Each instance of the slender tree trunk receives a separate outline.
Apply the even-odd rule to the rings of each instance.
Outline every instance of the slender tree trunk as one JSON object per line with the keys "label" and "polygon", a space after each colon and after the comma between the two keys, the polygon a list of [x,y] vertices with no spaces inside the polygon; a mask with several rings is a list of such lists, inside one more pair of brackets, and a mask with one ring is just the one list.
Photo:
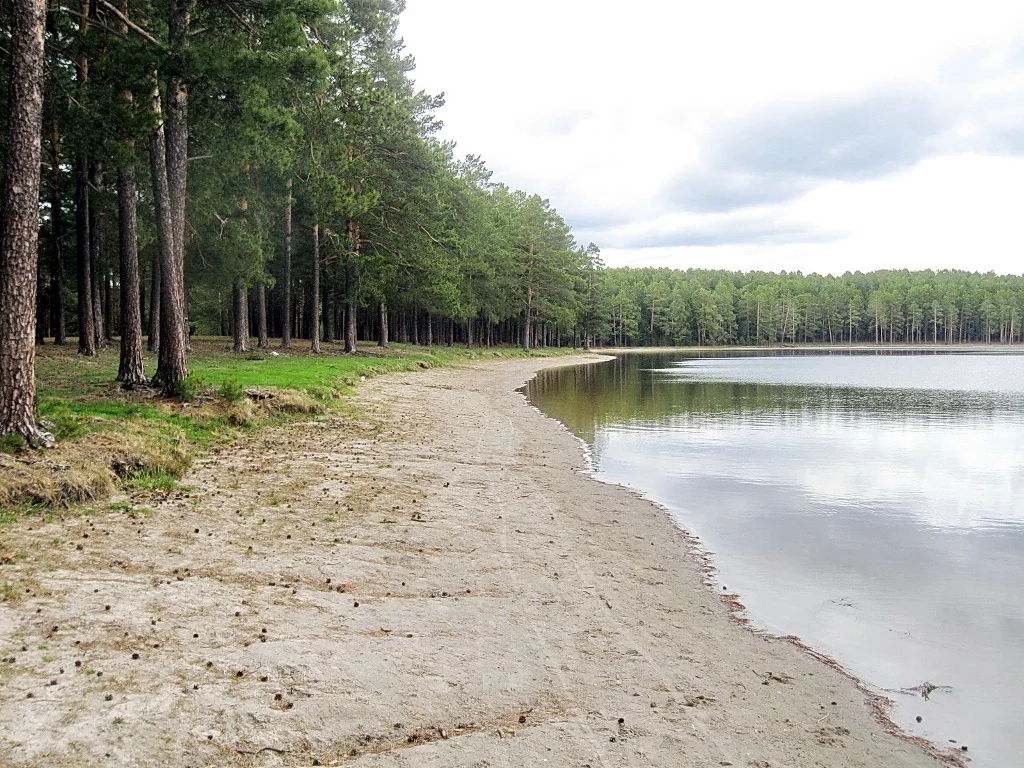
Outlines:
{"label": "slender tree trunk", "polygon": [[358,224],[350,220],[347,224],[347,231],[349,243],[345,269],[346,307],[347,320],[345,338],[345,353],[352,354],[357,353],[357,321],[358,303],[357,282],[358,278],[355,260],[358,255],[360,247],[360,229]]}
{"label": "slender tree trunk", "polygon": [[51,195],[50,199],[51,211],[51,235],[53,239],[54,269],[54,303],[55,345],[66,345],[66,320],[63,303],[64,277],[64,229],[61,187],[59,137],[59,128],[56,116],[51,119],[50,143],[51,159]]}
{"label": "slender tree trunk", "polygon": [[234,337],[233,352],[238,353],[248,352],[249,331],[248,310],[248,296],[247,287],[243,278],[238,278],[234,288],[234,318],[233,327]]}
{"label": "slender tree trunk", "polygon": [[113,343],[114,335],[115,321],[119,322],[118,312],[120,302],[114,291],[114,279],[112,273],[105,271],[102,284],[104,296],[104,326],[105,340]]}
{"label": "slender tree trunk", "polygon": [[87,163],[86,157],[77,157],[76,162],[76,247],[78,314],[78,333],[79,343],[78,354],[91,357],[97,354],[93,322],[92,289],[89,248],[89,193]]}
{"label": "slender tree trunk", "polygon": [[529,353],[531,348],[530,328],[533,293],[532,288],[527,287],[527,300],[525,310],[523,314],[522,335],[522,348],[524,352]]}
{"label": "slender tree trunk", "polygon": [[52,437],[40,430],[36,423],[35,348],[34,344],[37,279],[38,222],[44,70],[45,0],[14,0],[11,12],[11,27],[6,147],[0,196],[0,350],[0,435],[17,434],[34,446],[52,444]]}
{"label": "slender tree trunk", "polygon": [[320,338],[321,334],[321,289],[320,234],[319,222],[315,221],[312,229],[313,249],[313,280],[311,290],[311,308],[312,312],[311,325],[311,351],[315,354],[321,354]]}
{"label": "slender tree trunk", "polygon": [[[167,80],[167,104],[166,126],[161,124],[154,132],[154,147],[159,155],[160,144],[164,152],[159,158],[164,167],[162,173],[154,168],[154,175],[162,175],[166,185],[167,245],[161,260],[161,339],[157,371],[154,379],[160,386],[164,397],[177,396],[180,383],[187,377],[187,333],[184,276],[185,212],[187,185],[188,117],[188,90],[182,73],[173,68]],[[168,26],[170,47],[179,61],[184,59],[189,45],[188,33],[193,0],[171,0]],[[158,95],[153,105],[158,117],[162,114]],[[154,199],[158,195],[155,189],[160,180],[154,179]]]}
{"label": "slender tree trunk", "polygon": [[389,325],[388,310],[386,302],[381,301],[379,305],[379,331],[378,346],[386,349],[389,345]]}
{"label": "slender tree trunk", "polygon": [[[92,298],[94,342],[97,349],[105,348],[105,334],[103,328],[103,306],[101,288],[101,275],[100,262],[102,249],[102,235],[101,230],[102,214],[99,209],[99,203],[96,194],[91,194],[88,213],[89,219],[89,257],[92,292]],[[102,183],[102,163],[93,162],[89,174],[89,186],[92,193],[96,193]]]}
{"label": "slender tree trunk", "polygon": [[[166,144],[163,123],[159,122],[150,135],[149,146],[158,245],[160,256],[160,338],[158,366],[154,381],[165,397],[177,396],[180,383],[188,376],[184,331],[184,292],[182,264],[177,260],[171,202],[168,181]],[[161,112],[159,90],[154,92],[154,111],[159,119]]]}
{"label": "slender tree trunk", "polygon": [[150,292],[150,303],[148,319],[148,332],[147,349],[151,352],[157,352],[160,346],[161,284],[161,269],[160,265],[161,251],[159,247],[154,251],[151,267]]}
{"label": "slender tree trunk", "polygon": [[140,279],[137,240],[137,197],[135,168],[129,166],[121,169],[118,174],[119,226],[120,248],[120,293],[121,297],[120,358],[117,380],[127,389],[145,383],[142,349],[142,325],[140,303]]}
{"label": "slender tree trunk", "polygon": [[333,273],[330,263],[325,265],[325,280],[326,284],[323,289],[322,306],[324,333],[324,342],[331,343],[334,339],[333,289],[334,284]]}
{"label": "slender tree trunk", "polygon": [[286,183],[287,196],[285,212],[285,255],[283,285],[283,312],[284,320],[282,324],[282,348],[290,348],[291,344],[292,302],[292,279],[291,275],[292,261],[292,209],[293,205],[292,190],[292,179],[288,179]]}
{"label": "slender tree trunk", "polygon": [[257,283],[256,290],[257,325],[258,345],[258,349],[264,349],[269,348],[267,315],[266,292],[265,287],[262,281]]}

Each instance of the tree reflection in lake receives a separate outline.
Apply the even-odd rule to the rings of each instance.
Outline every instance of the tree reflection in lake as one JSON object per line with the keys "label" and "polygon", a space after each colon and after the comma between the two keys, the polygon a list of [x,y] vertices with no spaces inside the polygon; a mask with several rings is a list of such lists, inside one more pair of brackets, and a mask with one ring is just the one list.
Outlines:
{"label": "tree reflection in lake", "polygon": [[948,747],[950,738],[970,745],[975,766],[1014,765],[1024,748],[1024,679],[1015,671],[1024,668],[1024,441],[1024,355],[825,355],[799,353],[744,356],[625,355],[609,363],[543,372],[529,389],[532,402],[590,444],[598,478],[635,487],[664,506],[712,552],[723,583],[740,594],[754,623],[779,634],[794,634],[833,657],[878,690],[900,690],[927,682],[952,686],[929,697],[893,694],[898,724]]}

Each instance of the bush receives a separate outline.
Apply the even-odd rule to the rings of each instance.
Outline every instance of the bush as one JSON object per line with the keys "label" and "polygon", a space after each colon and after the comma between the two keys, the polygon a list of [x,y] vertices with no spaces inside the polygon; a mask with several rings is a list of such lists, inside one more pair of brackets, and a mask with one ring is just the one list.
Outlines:
{"label": "bush", "polygon": [[218,391],[220,398],[229,402],[236,402],[242,400],[247,396],[245,391],[236,379],[231,378],[222,383]]}
{"label": "bush", "polygon": [[190,402],[194,400],[206,386],[206,382],[201,377],[194,375],[189,375],[186,379],[180,382],[178,386],[178,397],[183,402]]}

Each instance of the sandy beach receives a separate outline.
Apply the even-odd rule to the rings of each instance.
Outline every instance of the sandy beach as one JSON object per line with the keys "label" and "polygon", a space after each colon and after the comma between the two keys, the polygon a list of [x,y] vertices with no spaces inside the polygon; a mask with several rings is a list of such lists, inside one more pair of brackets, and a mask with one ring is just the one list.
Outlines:
{"label": "sandy beach", "polygon": [[856,682],[789,642],[761,637],[741,625],[707,582],[707,560],[663,510],[622,488],[602,484],[586,475],[583,447],[564,427],[534,410],[516,390],[539,369],[598,357],[491,362],[384,377],[360,385],[352,413],[268,430],[195,464],[182,490],[167,497],[119,499],[91,514],[48,523],[28,522],[4,534],[7,550],[20,553],[0,569],[0,764],[11,766],[575,766],[682,766],[922,768],[944,764],[924,746],[893,735]]}

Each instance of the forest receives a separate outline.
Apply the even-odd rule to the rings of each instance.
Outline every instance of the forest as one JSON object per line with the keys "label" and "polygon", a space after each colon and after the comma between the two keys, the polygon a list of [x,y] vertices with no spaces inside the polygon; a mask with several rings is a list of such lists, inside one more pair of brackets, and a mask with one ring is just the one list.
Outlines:
{"label": "forest", "polygon": [[[15,0],[3,8],[4,125],[3,217],[0,238],[0,434],[17,433],[36,445],[46,439],[35,424],[34,345],[74,343],[84,359],[107,347],[119,349],[118,380],[127,388],[151,386],[174,398],[188,376],[190,336],[229,336],[237,354],[271,346],[319,353],[327,343],[354,354],[361,343],[541,347],[830,343],[1011,343],[1021,341],[1024,281],[1016,276],[897,271],[829,276],[692,270],[605,268],[597,244],[580,245],[549,199],[499,183],[479,156],[459,156],[454,143],[440,138],[442,96],[416,90],[413,63],[397,31],[404,0]],[[158,353],[156,370],[144,370],[144,349]]]}

